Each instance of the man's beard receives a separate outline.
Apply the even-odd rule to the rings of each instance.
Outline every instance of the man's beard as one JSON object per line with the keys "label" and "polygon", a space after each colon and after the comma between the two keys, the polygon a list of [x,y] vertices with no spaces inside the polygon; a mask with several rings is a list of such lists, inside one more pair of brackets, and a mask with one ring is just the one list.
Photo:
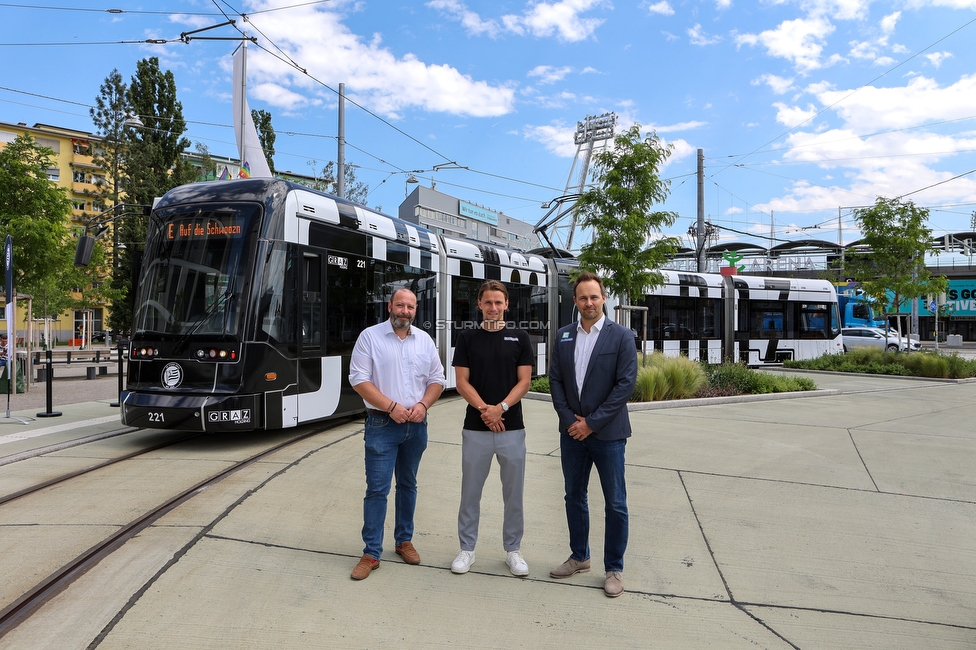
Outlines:
{"label": "man's beard", "polygon": [[391,315],[391,320],[392,326],[396,329],[404,330],[409,328],[413,320],[414,319],[406,317],[404,318],[398,318],[395,316]]}

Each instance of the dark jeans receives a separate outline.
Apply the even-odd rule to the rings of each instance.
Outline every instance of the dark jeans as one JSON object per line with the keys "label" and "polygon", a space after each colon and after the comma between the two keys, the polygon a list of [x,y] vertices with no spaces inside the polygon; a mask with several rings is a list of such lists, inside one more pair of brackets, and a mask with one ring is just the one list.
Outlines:
{"label": "dark jeans", "polygon": [[570,537],[571,557],[579,561],[590,559],[589,536],[589,517],[587,491],[591,469],[595,465],[598,472],[606,504],[605,509],[606,522],[605,527],[604,558],[605,571],[623,571],[623,557],[628,541],[629,527],[625,478],[625,453],[626,439],[607,441],[600,441],[592,435],[581,441],[575,439],[563,433],[560,437],[561,461],[565,484],[565,506]]}
{"label": "dark jeans", "polygon": [[420,423],[406,422],[400,425],[387,416],[368,414],[365,427],[365,464],[367,488],[364,500],[364,523],[362,534],[365,546],[363,552],[378,560],[382,554],[387,501],[394,475],[396,480],[394,538],[397,545],[412,540],[417,493],[417,473],[422,455],[427,445],[427,420]]}

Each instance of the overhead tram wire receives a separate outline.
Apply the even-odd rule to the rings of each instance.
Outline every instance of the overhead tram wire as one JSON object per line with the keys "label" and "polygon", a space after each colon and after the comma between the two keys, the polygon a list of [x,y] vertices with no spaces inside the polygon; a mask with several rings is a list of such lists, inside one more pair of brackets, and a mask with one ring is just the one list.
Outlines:
{"label": "overhead tram wire", "polygon": [[[235,15],[240,16],[280,52],[284,58],[259,43],[255,46],[292,67],[323,87],[338,95],[337,90],[310,74],[289,56],[248,19],[249,14],[240,13],[235,10]],[[388,121],[347,96],[346,100],[380,122],[449,163],[456,164],[453,160]],[[80,43],[48,43],[18,44],[26,46],[61,45],[114,45],[151,44],[160,45],[188,41],[182,36],[176,39],[146,39],[142,40]],[[462,167],[469,172],[551,191],[558,191],[557,188],[467,167]],[[487,191],[451,183],[441,180],[440,182],[457,187],[508,198],[529,201],[533,199],[496,192]],[[395,168],[401,173],[409,171],[352,145],[347,142],[347,146],[351,146],[383,163]],[[256,12],[263,13],[284,9],[319,4],[328,0],[305,3]],[[187,120],[186,124],[195,124],[230,128],[229,125]],[[61,101],[90,108],[90,105],[40,95],[36,96],[54,101]],[[230,20],[230,16],[222,10],[220,14],[202,13],[191,15],[214,16],[222,16]],[[338,136],[295,133],[303,136],[333,138]],[[175,12],[141,12],[145,13],[169,15]],[[32,95],[23,91],[0,87],[2,89]],[[234,28],[243,35],[244,31],[234,24]],[[0,44],[1,45],[19,45],[17,44]],[[280,132],[284,134],[292,134],[289,132]]]}
{"label": "overhead tram wire", "polygon": [[[849,93],[805,120],[741,157],[743,159],[753,155],[759,152],[769,145],[815,119],[824,113],[845,101],[853,95],[906,64],[955,34],[976,22],[976,17],[967,22],[887,70]],[[712,177],[732,167],[735,163],[730,163],[713,174]]]}
{"label": "overhead tram wire", "polygon": [[[272,40],[265,35],[249,18],[250,14],[237,13],[234,15],[240,15],[244,21],[251,26],[282,55],[280,56],[258,42],[256,46],[270,55],[291,66],[312,80],[338,95],[338,91],[309,73],[306,68],[301,66]],[[407,133],[384,118],[376,114],[347,96],[345,100],[417,144],[450,163],[457,164],[454,160]],[[560,191],[557,188],[522,180],[464,167],[469,172],[540,188],[549,191]],[[513,198],[522,198],[491,192],[486,193]],[[237,10],[225,1],[222,2],[236,12]],[[401,172],[408,171],[391,164]],[[243,30],[235,25],[234,27],[243,34]],[[224,13],[224,17],[230,19],[228,15]],[[377,158],[386,164],[390,163]],[[453,185],[460,188],[465,186]],[[211,0],[216,4],[217,0]]]}

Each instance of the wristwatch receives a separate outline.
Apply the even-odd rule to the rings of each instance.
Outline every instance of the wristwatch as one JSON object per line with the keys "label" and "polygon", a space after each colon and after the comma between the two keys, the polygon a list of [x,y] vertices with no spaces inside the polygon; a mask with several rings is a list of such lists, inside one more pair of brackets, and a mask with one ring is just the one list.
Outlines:
{"label": "wristwatch", "polygon": [[500,403],[501,409],[502,407],[503,412],[507,412],[508,411],[510,407],[504,401]]}

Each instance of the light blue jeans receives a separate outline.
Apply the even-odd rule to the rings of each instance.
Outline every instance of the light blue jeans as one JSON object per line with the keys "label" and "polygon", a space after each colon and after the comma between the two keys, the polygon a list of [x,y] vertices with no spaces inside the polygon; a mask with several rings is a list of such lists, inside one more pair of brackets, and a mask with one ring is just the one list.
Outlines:
{"label": "light blue jeans", "polygon": [[367,488],[364,500],[364,523],[362,534],[365,546],[363,553],[379,560],[382,554],[384,531],[388,497],[394,475],[396,478],[394,539],[397,545],[412,540],[417,496],[417,474],[421,458],[427,446],[427,420],[420,423],[407,422],[398,424],[388,416],[369,413],[365,427],[365,468]]}

